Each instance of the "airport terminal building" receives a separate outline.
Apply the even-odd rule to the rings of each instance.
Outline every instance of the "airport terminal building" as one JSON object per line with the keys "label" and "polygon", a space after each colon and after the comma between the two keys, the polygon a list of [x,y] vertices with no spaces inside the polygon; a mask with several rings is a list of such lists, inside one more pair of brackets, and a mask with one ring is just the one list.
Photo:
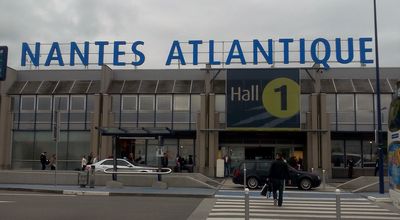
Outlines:
{"label": "airport terminal building", "polygon": [[[232,128],[229,124],[230,105],[226,99],[234,96],[226,89],[230,85],[228,75],[229,69],[212,69],[118,70],[104,66],[97,70],[21,70],[7,69],[7,80],[0,82],[1,101],[0,116],[1,125],[0,136],[0,169],[40,169],[39,159],[41,152],[46,151],[50,155],[56,153],[52,129],[57,118],[56,110],[59,111],[60,129],[58,149],[58,169],[74,170],[79,167],[81,157],[92,152],[102,159],[113,155],[113,143],[115,144],[117,157],[128,157],[133,154],[134,158],[147,165],[156,166],[158,162],[156,154],[159,145],[163,146],[164,152],[168,153],[170,167],[174,167],[177,154],[188,160],[190,156],[195,166],[195,170],[211,176],[215,176],[216,160],[227,154],[231,155],[232,167],[237,167],[239,163],[247,159],[272,159],[275,153],[282,152],[286,158],[293,156],[303,160],[304,169],[327,170],[330,176],[340,177],[346,174],[347,159],[352,158],[355,162],[355,175],[373,175],[377,149],[374,143],[376,126],[376,110],[375,69],[366,67],[354,68],[332,68],[328,70],[299,69],[299,126],[295,129],[280,129],[279,125],[267,129],[253,128]],[[381,97],[383,133],[386,134],[389,105],[397,82],[400,78],[400,68],[381,68]],[[239,69],[245,75],[260,69]],[[246,99],[259,94],[251,91]]]}

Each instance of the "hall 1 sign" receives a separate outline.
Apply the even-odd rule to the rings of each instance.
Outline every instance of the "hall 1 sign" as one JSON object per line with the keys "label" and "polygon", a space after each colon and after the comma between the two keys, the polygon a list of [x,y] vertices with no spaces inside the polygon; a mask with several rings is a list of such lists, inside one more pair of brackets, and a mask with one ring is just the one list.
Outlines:
{"label": "hall 1 sign", "polygon": [[227,113],[227,129],[242,130],[300,130],[300,97],[299,74],[299,69],[227,69],[227,89],[226,93]]}

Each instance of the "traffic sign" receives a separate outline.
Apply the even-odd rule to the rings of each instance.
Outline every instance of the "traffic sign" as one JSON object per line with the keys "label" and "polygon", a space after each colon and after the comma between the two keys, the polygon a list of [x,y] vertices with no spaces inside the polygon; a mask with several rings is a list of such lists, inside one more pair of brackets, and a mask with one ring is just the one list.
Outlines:
{"label": "traffic sign", "polygon": [[6,78],[7,63],[8,47],[6,46],[0,46],[0,81],[4,81]]}

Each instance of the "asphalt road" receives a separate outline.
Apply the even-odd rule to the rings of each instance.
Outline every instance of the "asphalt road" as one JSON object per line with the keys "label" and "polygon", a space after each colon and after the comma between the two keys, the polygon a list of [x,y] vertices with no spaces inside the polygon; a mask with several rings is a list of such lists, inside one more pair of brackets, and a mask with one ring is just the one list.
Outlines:
{"label": "asphalt road", "polygon": [[92,220],[99,219],[112,219],[117,220],[130,219],[143,219],[147,220],[166,219],[180,220],[187,219],[196,208],[202,200],[201,198],[185,198],[163,197],[148,197],[114,196],[71,196],[52,194],[35,193],[16,191],[0,191],[0,220],[45,220],[49,219],[54,220],[88,219]]}

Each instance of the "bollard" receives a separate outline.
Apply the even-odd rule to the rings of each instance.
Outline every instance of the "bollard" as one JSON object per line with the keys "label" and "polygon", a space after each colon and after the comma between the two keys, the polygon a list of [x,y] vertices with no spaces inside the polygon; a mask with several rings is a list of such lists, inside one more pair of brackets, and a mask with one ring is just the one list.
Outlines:
{"label": "bollard", "polygon": [[249,189],[247,188],[245,188],[245,220],[249,220]]}
{"label": "bollard", "polygon": [[314,171],[314,168],[311,168],[311,173],[315,172]]}
{"label": "bollard", "polygon": [[341,211],[340,196],[340,191],[341,193],[340,189],[336,189],[335,193],[336,191],[336,219],[339,220],[341,219]]}
{"label": "bollard", "polygon": [[246,163],[243,164],[244,170],[244,187],[246,190],[247,186],[247,178],[246,180],[247,174],[246,167]]}
{"label": "bollard", "polygon": [[95,186],[95,166],[93,165],[91,165],[91,167],[89,175],[89,186],[90,188],[94,188]]}
{"label": "bollard", "polygon": [[324,191],[326,188],[326,181],[325,177],[326,173],[326,170],[322,170],[322,187]]}

